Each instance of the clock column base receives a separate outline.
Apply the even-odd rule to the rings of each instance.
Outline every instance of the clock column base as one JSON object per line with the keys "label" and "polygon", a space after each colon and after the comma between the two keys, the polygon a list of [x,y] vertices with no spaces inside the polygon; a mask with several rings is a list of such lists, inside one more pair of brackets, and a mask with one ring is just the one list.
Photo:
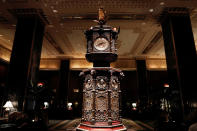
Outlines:
{"label": "clock column base", "polygon": [[76,131],[127,131],[126,127],[122,124],[120,122],[116,122],[116,124],[114,121],[114,125],[112,122],[112,125],[107,125],[107,127],[104,123],[103,125],[103,122],[98,122],[93,125],[87,124],[90,122],[83,122],[77,127]]}

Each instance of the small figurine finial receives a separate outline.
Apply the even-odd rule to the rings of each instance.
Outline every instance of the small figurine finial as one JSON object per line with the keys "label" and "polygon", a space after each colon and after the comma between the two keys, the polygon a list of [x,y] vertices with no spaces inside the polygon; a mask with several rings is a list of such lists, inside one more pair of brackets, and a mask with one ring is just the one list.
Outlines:
{"label": "small figurine finial", "polygon": [[106,11],[105,12],[103,8],[99,8],[98,13],[98,20],[92,20],[95,22],[99,24],[100,25],[104,25],[106,22],[106,15],[105,17]]}
{"label": "small figurine finial", "polygon": [[105,14],[103,8],[99,8],[99,13],[98,11],[99,15],[98,13],[99,17],[99,21],[104,21],[105,19]]}
{"label": "small figurine finial", "polygon": [[106,20],[105,19],[105,13],[103,8],[99,8],[98,14],[98,18],[99,22],[100,25],[105,24]]}

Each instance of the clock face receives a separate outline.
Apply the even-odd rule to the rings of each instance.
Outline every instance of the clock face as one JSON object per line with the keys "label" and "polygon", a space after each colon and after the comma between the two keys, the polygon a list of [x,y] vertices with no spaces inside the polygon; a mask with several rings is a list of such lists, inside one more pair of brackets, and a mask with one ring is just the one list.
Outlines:
{"label": "clock face", "polygon": [[109,46],[109,42],[104,38],[97,38],[94,43],[94,47],[98,50],[102,51],[107,49]]}

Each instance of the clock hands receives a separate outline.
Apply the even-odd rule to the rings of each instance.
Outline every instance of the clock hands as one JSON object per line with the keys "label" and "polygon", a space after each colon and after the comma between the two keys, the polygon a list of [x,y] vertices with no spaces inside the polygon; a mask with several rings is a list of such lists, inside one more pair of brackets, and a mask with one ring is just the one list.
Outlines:
{"label": "clock hands", "polygon": [[99,44],[98,42],[98,46],[103,48],[105,43],[104,42],[100,42]]}

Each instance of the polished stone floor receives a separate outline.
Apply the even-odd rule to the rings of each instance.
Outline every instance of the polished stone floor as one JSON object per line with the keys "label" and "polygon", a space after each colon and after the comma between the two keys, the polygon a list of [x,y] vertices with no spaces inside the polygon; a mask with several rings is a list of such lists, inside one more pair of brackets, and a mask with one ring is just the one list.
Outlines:
{"label": "polished stone floor", "polygon": [[[73,120],[49,120],[49,126],[48,124],[49,130],[50,131],[74,131],[80,122],[80,119],[75,119]],[[154,130],[152,126],[152,123],[150,122],[135,121],[127,119],[124,119],[122,120],[124,125],[126,126],[128,130],[126,131],[152,131]]]}

